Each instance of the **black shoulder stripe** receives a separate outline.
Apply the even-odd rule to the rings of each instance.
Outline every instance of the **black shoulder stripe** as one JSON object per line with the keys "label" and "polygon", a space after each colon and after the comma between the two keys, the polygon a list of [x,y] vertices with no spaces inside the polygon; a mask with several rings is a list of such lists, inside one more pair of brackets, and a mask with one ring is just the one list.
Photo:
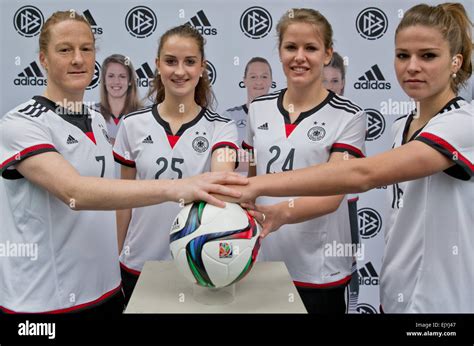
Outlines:
{"label": "black shoulder stripe", "polygon": [[354,110],[353,108],[349,108],[341,105],[336,104],[331,101],[328,103],[334,108],[346,111],[347,112],[355,115],[356,114],[360,111],[358,110]]}
{"label": "black shoulder stripe", "polygon": [[125,119],[132,116],[142,114],[149,112],[150,112],[154,105],[141,109],[136,111],[128,114],[124,116],[124,120]]}
{"label": "black shoulder stripe", "polygon": [[353,102],[348,99],[340,97],[341,96],[335,95],[333,99],[331,101],[335,102],[337,104],[344,105],[350,108],[353,108],[359,112],[362,110],[362,107],[361,107],[357,105]]}
{"label": "black shoulder stripe", "polygon": [[226,123],[231,121],[232,120],[221,116],[216,113],[206,110],[204,114],[204,117],[209,121],[217,121],[224,122]]}
{"label": "black shoulder stripe", "polygon": [[42,114],[47,112],[48,108],[36,101],[33,104],[29,105],[22,109],[18,110],[18,112],[32,117],[38,117]]}
{"label": "black shoulder stripe", "polygon": [[269,100],[275,99],[279,97],[281,92],[281,90],[274,92],[269,94],[263,95],[254,99],[252,102],[252,103],[255,102]]}

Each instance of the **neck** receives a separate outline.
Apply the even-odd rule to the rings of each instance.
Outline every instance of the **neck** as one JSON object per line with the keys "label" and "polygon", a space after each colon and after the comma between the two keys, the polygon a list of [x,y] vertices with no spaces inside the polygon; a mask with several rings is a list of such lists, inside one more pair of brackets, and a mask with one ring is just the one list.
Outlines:
{"label": "neck", "polygon": [[118,116],[121,115],[122,111],[124,110],[125,102],[125,97],[121,97],[123,98],[109,98],[109,102],[110,108],[111,111],[114,116]]}
{"label": "neck", "polygon": [[74,112],[82,112],[84,91],[76,93],[67,93],[58,91],[53,88],[48,87],[43,94],[43,96],[54,102],[62,107]]}
{"label": "neck", "polygon": [[457,95],[450,89],[452,88],[447,88],[447,89],[436,95],[427,98],[422,100],[417,100],[417,111],[419,118],[418,118],[420,122],[425,123],[429,121],[433,117],[452,99]]}
{"label": "neck", "polygon": [[[307,111],[313,108],[322,102],[328,95],[328,91],[324,88],[323,88],[321,83],[315,83],[310,87],[302,87],[296,86],[289,84],[283,100],[284,106],[291,114],[298,114],[302,112]],[[294,107],[289,107],[292,105]]]}
{"label": "neck", "polygon": [[160,105],[160,115],[161,115],[167,118],[172,118],[178,120],[188,121],[189,118],[193,118],[199,113],[200,107],[194,100],[194,94],[193,97],[188,98],[184,99],[180,98],[166,97]]}

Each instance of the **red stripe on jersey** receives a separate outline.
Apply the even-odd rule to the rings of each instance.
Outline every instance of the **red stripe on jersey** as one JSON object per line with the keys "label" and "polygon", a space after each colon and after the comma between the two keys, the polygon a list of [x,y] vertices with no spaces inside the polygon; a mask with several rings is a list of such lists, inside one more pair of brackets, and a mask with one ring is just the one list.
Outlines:
{"label": "red stripe on jersey", "polygon": [[449,143],[443,139],[437,136],[427,132],[423,132],[417,137],[422,137],[427,139],[439,145],[444,148],[448,151],[454,156],[455,156],[461,161],[468,166],[471,171],[474,171],[474,165],[465,157],[460,153]]}
{"label": "red stripe on jersey", "polygon": [[25,149],[6,160],[0,165],[0,169],[2,169],[10,163],[14,161],[21,161],[21,157],[24,156],[30,156],[30,154],[36,151],[38,151],[46,149],[51,149],[56,150],[53,145],[47,144],[40,144],[38,145],[32,146]]}
{"label": "red stripe on jersey", "polygon": [[359,199],[359,197],[355,197],[347,200],[349,201],[347,202],[357,202]]}
{"label": "red stripe on jersey", "polygon": [[[85,303],[68,308],[49,311],[43,312],[34,312],[34,314],[55,314],[66,313],[76,311],[85,308],[92,307],[115,294],[116,293],[121,290],[121,283],[119,286],[104,294],[98,298],[93,301]],[[0,306],[0,310],[6,313],[13,314],[33,314],[28,312],[19,312],[7,309],[7,308]]]}
{"label": "red stripe on jersey", "polygon": [[115,118],[114,116],[113,120],[116,125],[118,125],[118,124],[120,120],[120,118]]}
{"label": "red stripe on jersey", "polygon": [[254,149],[253,146],[248,145],[245,141],[242,141],[242,148],[248,150],[252,150]]}
{"label": "red stripe on jersey", "polygon": [[293,281],[295,286],[297,287],[306,288],[326,288],[344,285],[345,284],[349,282],[351,278],[351,275],[348,276],[340,280],[333,282],[321,284],[307,283],[305,282]]}
{"label": "red stripe on jersey", "polygon": [[238,146],[231,142],[227,142],[225,141],[223,142],[219,142],[215,144],[212,148],[212,152],[213,151],[217,149],[225,147],[229,147],[235,150],[238,150]]}
{"label": "red stripe on jersey", "polygon": [[96,142],[94,134],[91,130],[90,132],[85,132],[85,133],[90,140],[91,138],[91,140],[95,145],[96,143]]}
{"label": "red stripe on jersey", "polygon": [[285,124],[286,137],[288,138],[296,127],[296,124]]}
{"label": "red stripe on jersey", "polygon": [[116,151],[113,151],[113,155],[115,159],[122,163],[123,163],[128,166],[134,167],[136,166],[134,161],[128,160],[115,152]]}
{"label": "red stripe on jersey", "polygon": [[171,147],[171,148],[175,148],[174,147],[179,139],[181,137],[179,136],[171,135],[167,135],[168,140]]}
{"label": "red stripe on jersey", "polygon": [[140,276],[141,272],[133,269],[129,268],[126,266],[121,262],[118,263],[120,263],[120,267],[124,270],[131,274],[135,275],[136,276]]}
{"label": "red stripe on jersey", "polygon": [[331,148],[331,152],[332,151],[335,149],[339,150],[340,149],[347,151],[352,155],[357,157],[361,157],[361,158],[365,157],[361,150],[353,146],[347,144],[341,143],[334,143]]}

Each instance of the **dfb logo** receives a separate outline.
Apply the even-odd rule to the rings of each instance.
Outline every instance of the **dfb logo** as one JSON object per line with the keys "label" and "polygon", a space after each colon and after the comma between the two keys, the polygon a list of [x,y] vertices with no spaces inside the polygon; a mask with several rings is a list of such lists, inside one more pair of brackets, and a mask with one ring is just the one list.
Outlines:
{"label": "dfb logo", "polygon": [[240,27],[243,33],[248,37],[254,39],[259,39],[264,37],[268,35],[272,28],[272,18],[270,14],[267,10],[262,7],[255,6],[249,8],[242,13],[240,20]]}
{"label": "dfb logo", "polygon": [[23,71],[18,74],[17,78],[14,79],[14,85],[19,86],[43,86],[47,85],[47,81],[35,60],[33,61]]}
{"label": "dfb logo", "polygon": [[210,84],[213,86],[217,78],[217,72],[213,64],[208,60],[206,62],[206,67]]}
{"label": "dfb logo", "polygon": [[377,314],[377,310],[371,305],[366,303],[360,303],[359,305],[358,303],[356,310],[361,314]]}
{"label": "dfb logo", "polygon": [[82,13],[91,26],[92,32],[96,35],[102,35],[103,33],[103,28],[97,25],[97,24],[94,18],[89,10],[87,10]]}
{"label": "dfb logo", "polygon": [[372,264],[371,262],[367,262],[363,267],[359,269],[359,285],[365,285],[369,286],[374,285],[379,285],[379,276]]}
{"label": "dfb logo", "polygon": [[375,237],[380,231],[382,227],[382,219],[379,213],[375,210],[371,208],[362,208],[358,210],[358,218],[359,224],[360,234],[363,239],[369,239]]}
{"label": "dfb logo", "polygon": [[185,24],[195,27],[198,32],[202,35],[207,35],[205,36],[213,35],[217,35],[217,29],[213,27],[212,26],[209,20],[203,10],[201,10],[187,22]]}
{"label": "dfb logo", "polygon": [[96,88],[100,81],[101,66],[96,60],[95,64],[94,75],[91,82],[87,88],[86,89],[86,90],[90,90]]}
{"label": "dfb logo", "polygon": [[387,90],[391,89],[391,84],[385,81],[385,78],[380,69],[377,65],[373,65],[369,70],[364,73],[364,75],[360,76],[354,86],[355,89],[374,90]]}
{"label": "dfb logo", "polygon": [[154,74],[149,65],[147,62],[145,62],[137,69],[136,70],[138,86],[141,87],[148,88],[150,84],[154,77]]}
{"label": "dfb logo", "polygon": [[385,130],[386,124],[385,120],[382,114],[378,111],[374,109],[365,109],[367,116],[367,124],[366,141],[373,141],[379,138],[383,134]]}
{"label": "dfb logo", "polygon": [[24,6],[17,10],[15,14],[13,19],[15,30],[21,35],[25,37],[33,37],[39,34],[41,30],[42,26],[44,22],[44,18],[42,12],[37,8],[33,6]]}
{"label": "dfb logo", "polygon": [[137,38],[145,38],[151,35],[155,31],[157,24],[157,19],[155,13],[149,8],[145,6],[136,6],[129,11],[126,16],[125,20],[125,24],[126,28],[131,35]]}
{"label": "dfb logo", "polygon": [[365,9],[359,13],[356,20],[356,24],[357,32],[364,38],[368,40],[375,40],[380,38],[384,35],[387,30],[388,26],[388,21],[387,17],[383,11],[374,7],[370,7]]}

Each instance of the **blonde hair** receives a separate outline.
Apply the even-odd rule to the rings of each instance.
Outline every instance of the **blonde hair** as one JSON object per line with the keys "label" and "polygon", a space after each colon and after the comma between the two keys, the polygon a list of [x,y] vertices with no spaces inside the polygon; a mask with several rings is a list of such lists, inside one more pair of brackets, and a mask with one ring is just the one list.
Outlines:
{"label": "blonde hair", "polygon": [[437,29],[449,44],[451,57],[457,54],[463,55],[463,61],[461,67],[456,73],[456,78],[451,78],[451,88],[456,94],[471,76],[472,72],[472,63],[471,59],[472,53],[472,36],[471,38],[472,23],[467,14],[463,5],[459,3],[445,3],[435,6],[431,6],[424,4],[417,5],[411,8],[407,11],[396,29],[395,36],[403,29],[415,25],[421,25]]}
{"label": "blonde hair", "polygon": [[331,24],[328,21],[320,12],[312,9],[306,8],[294,8],[287,11],[280,19],[278,23],[276,28],[279,42],[279,48],[281,47],[283,36],[289,25],[297,23],[306,23],[315,25],[316,27],[320,29],[323,39],[324,45],[326,49],[333,47],[333,32]]}
{"label": "blonde hair", "polygon": [[58,23],[69,20],[72,20],[84,23],[90,30],[93,41],[95,46],[95,37],[92,31],[91,25],[83,16],[79,14],[74,10],[67,11],[58,11],[54,13],[47,19],[42,28],[39,37],[39,48],[40,52],[47,53],[47,48],[50,41],[51,35],[51,27]]}

